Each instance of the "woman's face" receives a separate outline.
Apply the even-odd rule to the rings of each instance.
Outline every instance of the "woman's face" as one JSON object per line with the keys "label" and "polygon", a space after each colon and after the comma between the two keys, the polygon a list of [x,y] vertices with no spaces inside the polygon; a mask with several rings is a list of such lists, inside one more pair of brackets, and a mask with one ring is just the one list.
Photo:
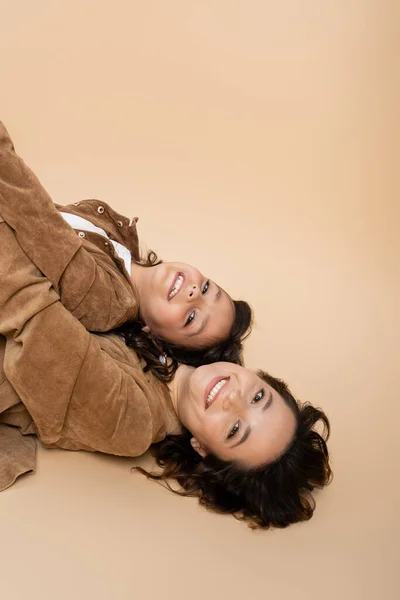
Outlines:
{"label": "woman's face", "polygon": [[167,263],[141,270],[141,279],[138,286],[140,303],[140,313],[148,329],[157,335],[171,342],[185,347],[198,348],[211,346],[221,341],[227,337],[233,324],[235,313],[233,302],[227,293],[192,266],[182,263]]}
{"label": "woman's face", "polygon": [[209,452],[226,461],[238,461],[249,467],[257,467],[272,461],[284,451],[292,439],[296,428],[295,414],[281,396],[253,372],[234,364],[221,362],[192,369],[187,367],[178,383],[177,411],[182,424],[193,434],[192,445],[204,458]]}

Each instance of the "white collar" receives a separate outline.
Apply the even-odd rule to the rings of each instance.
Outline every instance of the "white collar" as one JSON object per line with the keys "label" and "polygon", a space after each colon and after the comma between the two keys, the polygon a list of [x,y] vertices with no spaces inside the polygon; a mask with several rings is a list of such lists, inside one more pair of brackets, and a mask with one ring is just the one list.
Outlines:
{"label": "white collar", "polygon": [[60,212],[61,215],[68,224],[74,229],[92,232],[96,233],[109,240],[113,245],[117,254],[123,261],[127,271],[131,276],[131,259],[132,261],[131,252],[127,248],[118,242],[111,240],[104,230],[98,227],[88,220],[75,214]]}

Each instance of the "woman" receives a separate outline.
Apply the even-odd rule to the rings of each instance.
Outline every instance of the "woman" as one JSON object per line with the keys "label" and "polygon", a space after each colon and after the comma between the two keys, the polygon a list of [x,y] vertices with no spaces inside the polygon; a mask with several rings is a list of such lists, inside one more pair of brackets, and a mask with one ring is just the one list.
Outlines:
{"label": "woman", "polygon": [[242,341],[249,332],[251,321],[251,309],[246,302],[232,300],[224,290],[193,267],[182,263],[161,263],[152,251],[145,259],[140,256],[135,218],[130,222],[106,204],[97,200],[88,200],[57,208],[36,177],[15,152],[12,142],[4,125],[0,122],[0,215],[15,231],[20,246],[32,261],[51,282],[68,310],[90,331],[105,332],[122,326],[127,343],[140,348],[149,365],[156,369],[161,356],[165,354],[172,359],[169,363],[169,372],[176,370],[178,361],[195,366],[217,360],[241,362]]}
{"label": "woman", "polygon": [[[143,373],[143,360],[116,334],[91,334],[64,307],[50,282],[33,264],[19,246],[13,231],[2,221],[0,228],[2,251],[0,259],[0,328],[4,374],[15,393],[11,401],[0,394],[0,422],[20,428],[25,433],[35,432],[46,446],[75,450],[82,449],[127,456],[138,456],[147,450],[151,444],[159,442],[158,462],[165,469],[160,478],[175,477],[187,495],[198,495],[204,505],[215,510],[232,513],[254,527],[285,526],[311,517],[314,509],[311,491],[328,483],[331,473],[326,442],[329,432],[329,422],[323,412],[311,406],[298,404],[284,384],[264,373],[257,374],[232,363],[216,363],[196,368],[181,365],[168,385],[150,373]],[[12,468],[13,455],[8,457],[8,476],[17,477],[19,465],[24,464],[24,440],[21,434],[19,449],[13,439],[12,451],[19,461],[13,473]],[[326,429],[322,435],[314,430],[320,420]],[[4,480],[1,484],[3,488],[11,483]]]}

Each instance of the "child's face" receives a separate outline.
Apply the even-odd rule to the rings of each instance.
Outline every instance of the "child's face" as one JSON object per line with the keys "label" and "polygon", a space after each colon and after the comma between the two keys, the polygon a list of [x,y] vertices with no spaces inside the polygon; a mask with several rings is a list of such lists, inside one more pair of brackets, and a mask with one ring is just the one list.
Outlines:
{"label": "child's face", "polygon": [[216,284],[200,273],[195,267],[182,263],[171,263],[167,262],[147,269],[146,278],[140,288],[140,313],[149,330],[168,341],[184,347],[193,348],[209,347],[223,340],[228,336],[233,324],[235,313],[233,302],[229,295]]}

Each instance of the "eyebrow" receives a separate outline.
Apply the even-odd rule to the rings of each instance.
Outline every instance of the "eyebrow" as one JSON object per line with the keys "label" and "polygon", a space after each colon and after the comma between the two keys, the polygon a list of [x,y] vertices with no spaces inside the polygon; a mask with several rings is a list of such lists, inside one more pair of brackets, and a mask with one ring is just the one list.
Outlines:
{"label": "eyebrow", "polygon": [[244,434],[240,440],[232,446],[230,447],[233,448],[234,448],[242,444],[246,441],[250,434],[252,428],[250,427],[252,426],[248,426],[245,431]]}
{"label": "eyebrow", "polygon": [[262,411],[264,411],[271,406],[271,405],[273,401],[274,396],[273,396],[272,392],[270,392],[269,397],[268,396],[267,400],[262,408]]}
{"label": "eyebrow", "polygon": [[[199,335],[206,327],[208,323],[209,317],[207,316],[203,321],[201,325],[197,331],[192,331],[194,332],[189,333],[188,337],[191,337]],[[220,299],[222,295],[222,291],[220,287],[218,285],[218,290],[216,294],[215,295],[215,300],[217,303]]]}
{"label": "eyebrow", "polygon": [[198,335],[204,330],[207,325],[209,319],[208,315],[203,321],[200,327],[195,331],[191,331],[193,332],[189,333],[188,337],[192,337]]}
{"label": "eyebrow", "polygon": [[[242,437],[237,443],[230,447],[234,448],[244,443],[248,438],[250,434],[252,429],[250,425],[246,428],[246,429]],[[261,410],[263,412],[268,409],[271,405],[273,401],[273,396],[271,392],[270,395],[267,400],[264,404]]]}

